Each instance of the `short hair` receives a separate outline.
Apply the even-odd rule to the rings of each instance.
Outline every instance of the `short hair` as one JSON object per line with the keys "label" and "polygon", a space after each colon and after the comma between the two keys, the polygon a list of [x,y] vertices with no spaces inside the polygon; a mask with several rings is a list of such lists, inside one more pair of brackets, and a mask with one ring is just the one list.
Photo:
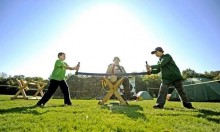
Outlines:
{"label": "short hair", "polygon": [[120,58],[116,56],[116,58],[115,56],[113,60],[114,62],[117,58],[120,62]]}
{"label": "short hair", "polygon": [[58,58],[64,54],[66,53],[62,52],[59,52],[58,54]]}

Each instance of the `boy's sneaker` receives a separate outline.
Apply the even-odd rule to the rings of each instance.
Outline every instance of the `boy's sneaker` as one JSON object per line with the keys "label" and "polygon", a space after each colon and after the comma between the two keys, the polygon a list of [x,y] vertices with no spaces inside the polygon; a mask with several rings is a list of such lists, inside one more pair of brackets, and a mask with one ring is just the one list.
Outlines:
{"label": "boy's sneaker", "polygon": [[188,109],[195,109],[192,105],[191,103],[187,103],[183,102],[183,106]]}
{"label": "boy's sneaker", "polygon": [[156,109],[163,109],[163,106],[156,104],[158,105],[154,105],[153,108]]}
{"label": "boy's sneaker", "polygon": [[35,104],[37,105],[33,105],[36,107],[44,107],[44,104]]}
{"label": "boy's sneaker", "polygon": [[65,104],[65,106],[74,106],[72,104],[68,103],[69,104]]}

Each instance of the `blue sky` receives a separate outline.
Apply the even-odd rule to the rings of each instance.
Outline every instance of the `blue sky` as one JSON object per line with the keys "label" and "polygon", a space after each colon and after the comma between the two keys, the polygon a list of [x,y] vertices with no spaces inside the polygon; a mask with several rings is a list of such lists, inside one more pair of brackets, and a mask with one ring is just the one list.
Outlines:
{"label": "blue sky", "polygon": [[[181,70],[188,68],[195,70],[196,72],[200,72],[220,70],[220,64],[218,59],[220,55],[220,0],[136,0],[138,1],[128,0],[114,1],[88,0],[81,1],[67,0],[60,1],[52,0],[0,0],[0,54],[1,58],[0,65],[0,72],[4,72],[11,75],[40,76],[46,78],[51,74],[55,60],[57,59],[57,53],[61,51],[65,52],[67,56],[66,62],[72,66],[76,65],[78,61],[82,62],[80,71],[85,72],[105,72],[109,63],[111,63],[114,56],[119,56],[121,59],[121,63],[125,68],[127,72],[137,72],[145,70],[145,61],[151,64],[156,64],[159,59],[149,53],[156,47],[160,46],[164,48],[165,52],[171,54]],[[74,73],[70,70],[69,73]]]}

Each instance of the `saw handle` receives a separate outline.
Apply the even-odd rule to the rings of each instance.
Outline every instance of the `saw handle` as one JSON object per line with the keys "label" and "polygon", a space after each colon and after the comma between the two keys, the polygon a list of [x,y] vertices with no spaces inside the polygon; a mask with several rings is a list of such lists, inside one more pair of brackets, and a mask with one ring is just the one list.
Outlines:
{"label": "saw handle", "polygon": [[151,75],[151,71],[149,69],[148,71],[147,65],[148,67],[148,63],[149,62],[145,61],[147,70],[147,75]]}
{"label": "saw handle", "polygon": [[78,75],[78,71],[80,66],[80,62],[79,61],[77,65],[78,69],[75,71],[75,75]]}

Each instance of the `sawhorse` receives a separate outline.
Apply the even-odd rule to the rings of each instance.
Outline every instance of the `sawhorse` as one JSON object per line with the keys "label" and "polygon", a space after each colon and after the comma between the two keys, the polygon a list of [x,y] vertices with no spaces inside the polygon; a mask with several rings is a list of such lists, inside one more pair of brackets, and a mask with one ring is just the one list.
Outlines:
{"label": "sawhorse", "polygon": [[100,105],[104,105],[104,103],[108,101],[113,94],[114,94],[117,99],[119,100],[121,105],[128,105],[128,104],[122,97],[118,91],[118,89],[123,82],[124,81],[124,77],[123,77],[115,82],[114,84],[108,79],[105,77],[103,77],[104,82],[110,89],[108,92],[101,101],[100,100],[98,104]]}
{"label": "sawhorse", "polygon": [[[12,100],[17,99],[40,99],[42,96],[43,98],[44,93],[43,92],[43,88],[48,84],[46,83],[34,81],[29,82],[21,80],[19,80],[17,79],[19,91],[12,97],[11,98]],[[29,85],[31,85],[29,84],[34,85],[37,87],[37,91],[32,98],[28,98],[25,92],[25,91],[29,90],[28,84]],[[37,96],[40,92],[40,96],[41,96],[40,98],[38,97]],[[21,92],[22,96],[18,96]]]}
{"label": "sawhorse", "polygon": [[[19,91],[12,97],[11,98],[12,100],[17,99],[28,99],[27,94],[26,96],[25,89],[26,91],[29,90],[28,85],[27,87],[28,83],[24,82],[26,81],[16,79],[18,84]],[[21,92],[22,96],[20,97],[18,96]]]}
{"label": "sawhorse", "polygon": [[36,85],[38,90],[37,91],[34,95],[35,98],[40,92],[40,96],[43,97],[44,93],[43,92],[44,87],[48,84],[46,83],[34,81],[31,82],[33,83],[29,83],[35,85]]}

